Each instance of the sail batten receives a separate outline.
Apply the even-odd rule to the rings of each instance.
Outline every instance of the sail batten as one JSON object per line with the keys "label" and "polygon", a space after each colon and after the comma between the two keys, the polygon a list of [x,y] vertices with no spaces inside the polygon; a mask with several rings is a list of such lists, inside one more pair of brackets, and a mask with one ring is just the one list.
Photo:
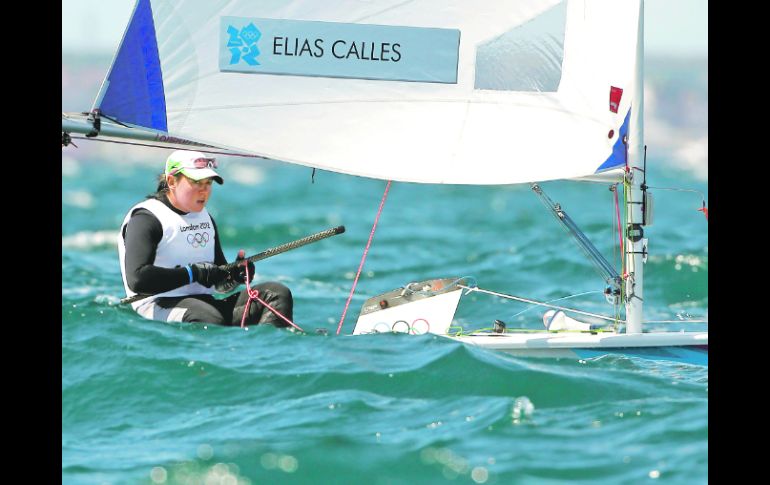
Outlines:
{"label": "sail batten", "polygon": [[[587,176],[620,166],[619,148],[633,101],[638,0],[487,0],[474,3],[457,0],[428,0],[369,2],[361,0],[297,1],[210,1],[202,5],[191,0],[140,0],[111,72],[102,106],[104,113],[122,121],[269,158],[358,176],[423,183],[506,184]],[[146,54],[142,74],[126,73],[121,56],[140,45],[158,58]],[[131,32],[153,33],[154,44]],[[144,89],[137,89],[135,81],[144,77]]]}

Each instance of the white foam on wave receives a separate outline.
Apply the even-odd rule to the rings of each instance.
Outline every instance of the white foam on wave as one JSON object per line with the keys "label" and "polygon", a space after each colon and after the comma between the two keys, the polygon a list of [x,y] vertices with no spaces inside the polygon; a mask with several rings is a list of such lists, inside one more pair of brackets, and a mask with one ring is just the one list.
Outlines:
{"label": "white foam on wave", "polygon": [[67,205],[74,206],[79,208],[88,209],[94,207],[95,203],[95,198],[90,192],[82,190],[77,191],[68,191],[62,194],[62,202]]}
{"label": "white foam on wave", "polygon": [[67,155],[63,153],[61,163],[62,161],[62,177],[75,177],[80,174],[80,165],[77,159],[71,156]]}
{"label": "white foam on wave", "polygon": [[264,182],[265,178],[265,174],[263,169],[254,165],[252,162],[248,163],[238,162],[233,162],[223,166],[219,171],[228,182],[231,181],[242,185],[251,186],[255,186]]}
{"label": "white foam on wave", "polygon": [[90,249],[98,247],[112,247],[116,246],[116,231],[108,230],[102,231],[83,231],[70,235],[62,237],[62,247],[73,249]]}

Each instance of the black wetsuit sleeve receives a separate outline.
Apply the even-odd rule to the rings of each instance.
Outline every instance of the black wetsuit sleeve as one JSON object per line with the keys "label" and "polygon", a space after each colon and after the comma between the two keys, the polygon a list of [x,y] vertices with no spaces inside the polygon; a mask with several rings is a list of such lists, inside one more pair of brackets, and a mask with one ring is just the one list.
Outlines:
{"label": "black wetsuit sleeve", "polygon": [[221,245],[221,241],[219,236],[219,232],[212,216],[211,220],[214,227],[215,235],[215,258],[214,262],[218,265],[223,265],[228,263],[228,262],[224,255]]}
{"label": "black wetsuit sleeve", "polygon": [[128,285],[132,290],[140,294],[155,294],[165,292],[189,284],[189,275],[185,267],[171,268],[165,268],[152,265],[156,255],[156,249],[163,236],[162,227],[159,220],[150,212],[144,209],[139,209],[133,214],[125,228],[124,237],[126,251],[125,260],[125,272]]}

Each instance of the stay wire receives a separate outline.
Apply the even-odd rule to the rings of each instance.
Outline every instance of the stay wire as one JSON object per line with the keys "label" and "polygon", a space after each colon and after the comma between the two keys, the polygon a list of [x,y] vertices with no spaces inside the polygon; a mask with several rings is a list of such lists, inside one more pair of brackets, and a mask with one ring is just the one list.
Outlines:
{"label": "stay wire", "polygon": [[613,317],[580,310],[554,305],[547,303],[506,294],[483,289],[476,287],[469,287],[462,285],[457,285],[461,288],[466,289],[470,292],[474,291],[523,302],[564,311],[569,311],[575,313],[615,322],[617,320]]}
{"label": "stay wire", "polygon": [[[594,290],[581,293],[566,296],[546,301],[545,303],[552,303],[556,301],[559,301],[574,298],[579,296],[583,296],[588,294],[603,293],[602,291],[598,290]],[[511,319],[516,317],[530,310],[534,309],[536,305],[531,304],[531,306],[515,314],[510,317]]]}
{"label": "stay wire", "polygon": [[[94,141],[104,143],[111,143],[162,149],[172,149],[177,148],[174,146],[154,144],[149,142],[145,143],[139,143],[105,139],[96,137],[71,136],[70,134],[71,139],[90,141]],[[183,147],[188,150],[191,149],[205,153],[238,157],[251,158],[267,159],[266,157],[250,154],[226,152],[208,149],[217,147],[210,147],[194,145]]]}
{"label": "stay wire", "polygon": [[[570,236],[586,257],[602,280],[605,280],[603,268],[583,244],[581,244],[576,240],[587,241],[586,235],[571,232],[561,220],[555,211],[553,206],[549,205],[550,199],[546,195],[547,201],[542,197],[538,197],[543,205],[556,220],[558,224],[566,234]],[[591,244],[589,240],[587,244]]]}
{"label": "stay wire", "polygon": [[336,331],[336,335],[339,335],[341,329],[348,309],[351,301],[364,264],[374,236],[375,231],[385,203],[392,181],[388,181],[377,212],[370,234],[369,239],[366,246],[356,275],[348,298],[343,311],[338,327]]}

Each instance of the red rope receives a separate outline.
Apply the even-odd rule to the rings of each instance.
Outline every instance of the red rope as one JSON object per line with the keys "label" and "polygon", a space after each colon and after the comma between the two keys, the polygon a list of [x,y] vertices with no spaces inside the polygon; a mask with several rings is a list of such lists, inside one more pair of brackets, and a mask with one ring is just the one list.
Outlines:
{"label": "red rope", "polygon": [[350,294],[348,298],[339,323],[336,333],[338,336],[341,329],[350,303],[363,267],[378,223],[391,183],[391,181],[388,181],[370,234],[369,239],[365,248],[359,267],[352,286]]}
{"label": "red rope", "polygon": [[[259,291],[248,286],[247,283],[247,292],[249,296],[243,314],[241,324],[241,328],[245,328],[245,321],[248,314],[249,307],[253,299],[256,300],[294,328],[304,332],[305,331],[295,324],[290,320],[259,297]],[[245,268],[246,274],[246,281],[250,281],[248,267],[247,263]]]}
{"label": "red rope", "polygon": [[[622,228],[621,224],[618,194],[617,185],[614,191],[614,197],[616,209],[617,221],[617,225],[619,234],[620,250],[621,260],[622,262],[625,256],[624,253],[624,246],[622,232]],[[623,265],[621,262],[621,267]]]}

